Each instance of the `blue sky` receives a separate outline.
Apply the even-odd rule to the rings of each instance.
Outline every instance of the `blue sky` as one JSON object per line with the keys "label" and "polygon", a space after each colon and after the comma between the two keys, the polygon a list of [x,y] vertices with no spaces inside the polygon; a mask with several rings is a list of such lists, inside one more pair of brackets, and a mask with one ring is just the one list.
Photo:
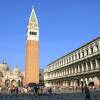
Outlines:
{"label": "blue sky", "polygon": [[32,5],[34,5],[36,13],[38,18],[40,30],[40,40],[39,44],[40,54],[39,58],[40,60],[40,65],[42,68],[46,68],[46,65],[50,63],[52,61],[69,52],[92,40],[93,39],[98,36],[100,36],[100,0],[0,0],[0,61],[1,63],[3,59],[6,59],[8,63],[11,68],[15,67],[16,64],[23,70],[25,66],[25,54],[26,40],[25,42],[26,36],[26,29],[28,21],[31,11]]}

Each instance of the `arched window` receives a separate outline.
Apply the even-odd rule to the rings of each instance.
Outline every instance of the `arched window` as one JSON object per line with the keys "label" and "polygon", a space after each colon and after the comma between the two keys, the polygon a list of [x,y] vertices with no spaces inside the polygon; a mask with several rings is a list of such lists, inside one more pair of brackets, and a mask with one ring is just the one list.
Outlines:
{"label": "arched window", "polygon": [[98,52],[98,44],[96,44],[96,48]]}
{"label": "arched window", "polygon": [[87,48],[86,51],[87,56],[89,53]]}
{"label": "arched window", "polygon": [[84,51],[82,51],[82,57],[84,57]]}
{"label": "arched window", "polygon": [[80,60],[80,53],[78,53],[79,58]]}
{"label": "arched window", "polygon": [[8,87],[10,86],[10,80],[8,79],[6,80],[5,81],[5,86]]}
{"label": "arched window", "polygon": [[93,47],[91,47],[91,53],[93,53]]}

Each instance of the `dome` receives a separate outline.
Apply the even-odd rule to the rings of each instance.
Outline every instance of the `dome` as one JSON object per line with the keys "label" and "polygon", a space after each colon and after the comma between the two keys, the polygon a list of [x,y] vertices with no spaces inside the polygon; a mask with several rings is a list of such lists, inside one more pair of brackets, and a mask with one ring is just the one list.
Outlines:
{"label": "dome", "polygon": [[0,70],[3,71],[8,71],[9,69],[8,65],[3,63],[1,64],[0,65]]}

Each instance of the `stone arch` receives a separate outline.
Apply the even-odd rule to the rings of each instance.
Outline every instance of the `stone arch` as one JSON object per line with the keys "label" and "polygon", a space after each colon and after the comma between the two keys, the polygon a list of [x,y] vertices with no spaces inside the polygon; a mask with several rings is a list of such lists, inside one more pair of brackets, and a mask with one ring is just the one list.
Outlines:
{"label": "stone arch", "polygon": [[21,81],[19,79],[17,83],[18,83],[18,86],[21,86]]}
{"label": "stone arch", "polygon": [[95,84],[92,77],[91,78],[90,76],[88,85],[90,86],[94,86]]}
{"label": "stone arch", "polygon": [[11,82],[11,86],[17,86],[17,84],[16,80],[12,80]]}
{"label": "stone arch", "polygon": [[5,81],[5,86],[8,87],[10,86],[10,80],[8,79],[6,80]]}

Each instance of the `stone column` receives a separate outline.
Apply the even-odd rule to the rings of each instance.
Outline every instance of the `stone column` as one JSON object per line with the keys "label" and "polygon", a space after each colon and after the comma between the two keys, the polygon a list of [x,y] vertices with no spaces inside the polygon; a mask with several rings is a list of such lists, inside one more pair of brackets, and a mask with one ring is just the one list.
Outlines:
{"label": "stone column", "polygon": [[61,75],[61,70],[59,73],[59,78]]}
{"label": "stone column", "polygon": [[57,77],[59,77],[59,72],[57,72]]}
{"label": "stone column", "polygon": [[68,75],[68,69],[66,69],[66,75]]}
{"label": "stone column", "polygon": [[61,76],[63,76],[63,70],[61,73]]}
{"label": "stone column", "polygon": [[57,76],[57,71],[56,73],[56,78]]}
{"label": "stone column", "polygon": [[60,78],[61,76],[61,71],[60,73]]}
{"label": "stone column", "polygon": [[94,77],[94,79],[93,79],[95,83],[95,85],[98,89],[100,85],[100,81],[98,77]]}
{"label": "stone column", "polygon": [[78,72],[80,72],[80,65],[78,65]]}
{"label": "stone column", "polygon": [[76,65],[75,67],[74,65],[75,69],[75,75],[77,72]]}
{"label": "stone column", "polygon": [[74,87],[78,86],[77,85],[76,80],[74,80]]}
{"label": "stone column", "polygon": [[91,48],[90,47],[88,48],[89,54],[91,54]]}
{"label": "stone column", "polygon": [[95,44],[94,46],[94,52],[97,52],[98,50]]}
{"label": "stone column", "polygon": [[85,78],[86,83],[88,86],[88,80],[89,79]]}
{"label": "stone column", "polygon": [[65,77],[66,70],[64,68],[64,75]]}
{"label": "stone column", "polygon": [[84,52],[84,56],[87,56],[87,53],[85,48]]}
{"label": "stone column", "polygon": [[66,80],[66,87],[68,87],[68,82]]}
{"label": "stone column", "polygon": [[69,76],[71,72],[70,69],[70,68],[68,68],[69,72]]}
{"label": "stone column", "polygon": [[97,59],[95,59],[96,69],[100,68],[99,67],[99,64]]}
{"label": "stone column", "polygon": [[94,62],[90,61],[90,65],[92,67],[90,67],[92,71],[93,69],[93,63]]}
{"label": "stone column", "polygon": [[100,42],[99,40],[98,46],[98,50],[100,50]]}
{"label": "stone column", "polygon": [[86,71],[88,71],[88,65],[86,61]]}
{"label": "stone column", "polygon": [[73,73],[73,66],[72,68],[72,75]]}
{"label": "stone column", "polygon": [[71,81],[70,86],[73,86],[73,81]]}
{"label": "stone column", "polygon": [[84,66],[85,65],[81,64],[82,68],[82,72],[84,72]]}

